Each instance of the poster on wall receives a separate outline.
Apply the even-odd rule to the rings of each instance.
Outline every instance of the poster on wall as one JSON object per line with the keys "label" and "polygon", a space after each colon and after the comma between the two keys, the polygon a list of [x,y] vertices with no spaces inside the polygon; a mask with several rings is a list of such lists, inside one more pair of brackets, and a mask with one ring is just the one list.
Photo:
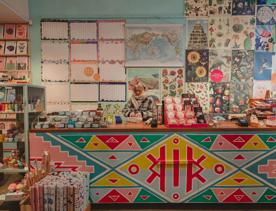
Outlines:
{"label": "poster on wall", "polygon": [[0,57],[0,71],[4,71],[5,69],[5,62],[6,58],[4,57]]}
{"label": "poster on wall", "polygon": [[117,63],[115,62],[121,63],[125,61],[125,42],[123,41],[100,41],[99,44],[99,60],[102,61],[109,61],[110,65],[112,63]]}
{"label": "poster on wall", "polygon": [[272,57],[274,53],[266,52],[255,52],[255,63],[254,76],[254,80],[271,80],[272,70]]}
{"label": "poster on wall", "polygon": [[230,88],[230,83],[210,83],[209,92],[209,99],[210,105],[209,112],[212,113],[217,113],[224,114],[229,112]]}
{"label": "poster on wall", "polygon": [[71,92],[70,99],[71,101],[86,102],[97,102],[99,99],[99,85],[97,84],[71,84],[70,89],[70,94]]}
{"label": "poster on wall", "polygon": [[183,25],[179,24],[154,24],[134,24],[130,25],[126,25],[126,66],[141,66],[152,67],[156,66],[160,67],[175,66],[183,66],[184,41],[183,36]]}
{"label": "poster on wall", "polygon": [[209,83],[187,83],[187,92],[191,94],[195,94],[202,108],[204,113],[208,113],[209,111]]}
{"label": "poster on wall", "polygon": [[146,91],[145,90],[145,94],[148,96],[152,96],[157,102],[161,102],[160,78],[160,68],[127,68],[127,74],[128,90],[127,97],[128,99],[132,96],[133,92],[133,87],[138,84],[140,84],[144,86]]}
{"label": "poster on wall", "polygon": [[183,15],[190,17],[201,17],[199,16],[207,17],[208,15],[208,0],[196,0],[198,1],[190,0],[184,0],[185,14]]}
{"label": "poster on wall", "polygon": [[208,50],[186,50],[186,69],[185,67],[186,73],[186,82],[208,82],[208,78],[209,60],[209,54]]}
{"label": "poster on wall", "polygon": [[209,12],[209,16],[216,15],[216,16],[221,15],[231,15],[232,9],[232,0],[213,0],[209,1],[209,8],[208,6]]}
{"label": "poster on wall", "polygon": [[232,52],[229,50],[210,50],[209,53],[209,81],[217,83],[224,82],[229,82],[231,77],[231,70],[232,56]]}
{"label": "poster on wall", "polygon": [[125,37],[125,21],[123,20],[99,20],[98,22],[99,40],[123,40]]}
{"label": "poster on wall", "polygon": [[265,51],[269,51],[269,52],[273,51],[273,40],[274,26],[270,25],[256,25],[256,41],[255,48],[256,50]]}
{"label": "poster on wall", "polygon": [[188,49],[204,49],[208,48],[208,19],[188,19],[187,22],[187,31],[188,35],[187,44]]}
{"label": "poster on wall", "polygon": [[163,98],[168,96],[177,97],[181,97],[184,92],[184,69],[182,68],[163,68],[165,69],[161,69],[161,80],[162,92],[162,96]]}
{"label": "poster on wall", "polygon": [[265,97],[266,92],[267,90],[272,91],[272,85],[271,81],[260,81],[262,80],[255,81],[254,79],[253,92],[253,98],[260,98],[264,99]]}
{"label": "poster on wall", "polygon": [[107,61],[105,62],[101,62],[99,65],[99,69],[101,81],[126,81],[126,71],[124,65],[124,63],[118,63],[112,64],[114,63],[110,63]]}
{"label": "poster on wall", "polygon": [[231,49],[231,39],[232,35],[231,31],[231,19],[232,18],[223,16],[219,17],[214,16],[209,18],[208,39],[209,46],[210,48],[219,49]]}
{"label": "poster on wall", "polygon": [[233,49],[239,49],[254,50],[255,46],[255,23],[256,21],[254,16],[245,16],[247,17],[241,16],[233,16],[231,20],[231,26],[232,32],[231,45]]}
{"label": "poster on wall", "polygon": [[96,61],[97,59],[97,43],[71,43],[71,61],[75,62],[78,61]]}
{"label": "poster on wall", "polygon": [[251,1],[245,0],[232,0],[232,15],[255,15],[255,7],[256,3],[255,0]]}
{"label": "poster on wall", "polygon": [[261,25],[265,24],[268,25],[272,25],[276,24],[276,6],[258,6],[257,9],[256,18],[257,16],[257,25]]}

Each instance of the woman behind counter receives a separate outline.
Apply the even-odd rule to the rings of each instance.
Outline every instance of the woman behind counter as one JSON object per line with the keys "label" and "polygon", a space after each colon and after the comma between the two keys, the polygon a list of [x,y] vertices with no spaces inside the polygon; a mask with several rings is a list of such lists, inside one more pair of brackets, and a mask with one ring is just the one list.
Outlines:
{"label": "woman behind counter", "polygon": [[131,97],[125,106],[124,110],[123,108],[123,113],[125,117],[133,117],[142,118],[144,122],[145,121],[151,118],[152,118],[156,117],[157,113],[157,109],[156,104],[152,96],[147,96],[145,93],[145,88],[142,84],[138,84],[133,87],[133,93]]}

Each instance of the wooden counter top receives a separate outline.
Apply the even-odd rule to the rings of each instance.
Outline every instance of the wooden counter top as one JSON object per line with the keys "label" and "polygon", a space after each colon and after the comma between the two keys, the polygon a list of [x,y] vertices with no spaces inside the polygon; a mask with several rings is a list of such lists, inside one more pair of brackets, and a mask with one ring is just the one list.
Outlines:
{"label": "wooden counter top", "polygon": [[241,127],[236,124],[236,123],[228,121],[222,121],[224,122],[219,122],[216,127],[200,128],[169,128],[163,125],[158,125],[158,127],[156,128],[152,128],[142,123],[129,123],[125,124],[113,125],[108,126],[108,128],[69,128],[71,129],[65,128],[61,128],[39,129],[31,129],[30,132],[214,132],[237,131],[267,131],[276,132],[276,128],[266,127]]}

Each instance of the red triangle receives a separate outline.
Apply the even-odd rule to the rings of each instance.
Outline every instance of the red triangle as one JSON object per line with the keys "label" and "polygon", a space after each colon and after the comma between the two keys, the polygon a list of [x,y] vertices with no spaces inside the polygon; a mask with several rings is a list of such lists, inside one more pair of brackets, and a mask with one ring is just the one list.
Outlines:
{"label": "red triangle", "polygon": [[113,160],[117,160],[117,157],[115,155],[111,155],[108,159]]}
{"label": "red triangle", "polygon": [[208,200],[209,200],[213,197],[210,195],[204,195],[203,197]]}
{"label": "red triangle", "polygon": [[121,143],[129,137],[129,135],[97,135],[97,139],[98,138],[106,144],[109,148],[113,149],[115,148]]}
{"label": "red triangle", "polygon": [[232,143],[234,145],[240,149],[241,148],[255,135],[234,135],[230,134],[232,135],[220,135],[228,141]]}
{"label": "red triangle", "polygon": [[120,193],[114,189],[113,190],[109,192],[109,193],[99,200],[99,203],[115,203],[113,202],[120,203],[129,203],[129,201]]}
{"label": "red triangle", "polygon": [[146,138],[142,138],[140,142],[146,143],[150,141]]}
{"label": "red triangle", "polygon": [[118,180],[119,179],[108,179],[111,183],[115,184]]}
{"label": "red triangle", "polygon": [[256,147],[259,143],[257,142],[253,142],[253,143]]}
{"label": "red triangle", "polygon": [[97,146],[99,144],[97,143],[93,143],[93,145]]}
{"label": "red triangle", "polygon": [[80,143],[85,143],[86,142],[84,138],[83,139],[82,137],[78,139],[77,142]]}
{"label": "red triangle", "polygon": [[141,199],[146,200],[151,196],[148,195],[141,195],[141,197],[140,195]]}
{"label": "red triangle", "polygon": [[223,202],[234,203],[243,203],[254,202],[242,191],[240,190],[242,189],[239,189],[237,190],[225,199]]}
{"label": "red triangle", "polygon": [[246,179],[242,178],[235,178],[234,180],[239,183],[241,183]]}
{"label": "red triangle", "polygon": [[210,137],[206,138],[201,142],[211,142],[211,141]]}
{"label": "red triangle", "polygon": [[132,142],[128,142],[128,145],[131,146],[134,144]]}
{"label": "red triangle", "polygon": [[265,197],[267,200],[271,200],[276,196],[272,195],[265,195]]}
{"label": "red triangle", "polygon": [[274,138],[270,137],[267,141],[268,142],[276,142],[276,140]]}
{"label": "red triangle", "polygon": [[242,155],[241,154],[237,155],[234,159],[235,160],[244,160],[246,158]]}

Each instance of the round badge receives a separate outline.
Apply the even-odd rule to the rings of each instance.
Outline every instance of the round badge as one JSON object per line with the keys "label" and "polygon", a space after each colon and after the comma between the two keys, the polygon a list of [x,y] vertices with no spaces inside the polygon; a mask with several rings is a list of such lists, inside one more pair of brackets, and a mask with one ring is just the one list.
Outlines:
{"label": "round badge", "polygon": [[211,81],[218,83],[222,81],[223,77],[223,72],[221,70],[215,69],[216,70],[212,70],[210,73],[210,77]]}
{"label": "round badge", "polygon": [[84,71],[85,76],[90,77],[93,75],[94,71],[92,67],[86,67],[85,66]]}

